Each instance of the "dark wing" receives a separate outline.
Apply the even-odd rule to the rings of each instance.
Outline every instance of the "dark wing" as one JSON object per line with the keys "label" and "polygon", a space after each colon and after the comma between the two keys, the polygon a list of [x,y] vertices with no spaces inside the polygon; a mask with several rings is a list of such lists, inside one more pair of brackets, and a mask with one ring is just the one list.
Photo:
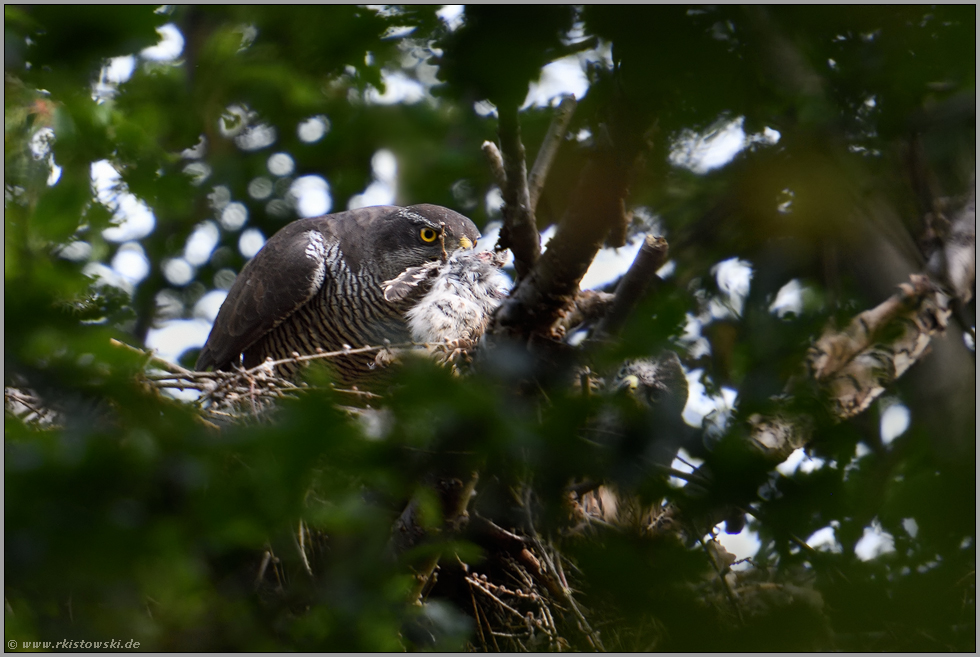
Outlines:
{"label": "dark wing", "polygon": [[285,320],[299,308],[312,299],[332,272],[330,258],[344,257],[344,264],[356,273],[363,263],[375,262],[374,241],[379,229],[379,221],[399,216],[407,210],[424,215],[431,222],[443,222],[458,245],[462,236],[474,243],[480,233],[468,218],[440,206],[420,205],[401,208],[390,206],[375,206],[295,221],[276,233],[239,274],[220,310],[208,339],[201,351],[196,366],[199,371],[209,367],[222,368],[238,361],[240,354]]}
{"label": "dark wing", "polygon": [[332,216],[299,220],[288,225],[270,239],[253,259],[246,264],[235,281],[220,309],[210,334],[198,358],[196,369],[202,370],[208,367],[221,368],[238,361],[239,355],[308,301],[318,292],[330,270],[326,252],[338,241],[332,229],[334,221]]}

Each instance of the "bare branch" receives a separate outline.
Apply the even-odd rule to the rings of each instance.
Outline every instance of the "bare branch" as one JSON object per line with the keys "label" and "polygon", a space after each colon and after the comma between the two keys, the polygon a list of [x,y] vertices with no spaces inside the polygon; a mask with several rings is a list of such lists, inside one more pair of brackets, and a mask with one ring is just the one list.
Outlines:
{"label": "bare branch", "polygon": [[571,329],[584,323],[597,321],[604,317],[613,303],[614,294],[593,290],[578,291],[570,306],[560,319],[559,328],[567,334]]}
{"label": "bare branch", "polygon": [[502,156],[496,145],[490,141],[484,141],[481,148],[487,159],[496,182],[501,191],[505,190],[507,183],[507,179]]}
{"label": "bare branch", "polygon": [[514,255],[514,262],[519,280],[528,274],[541,254],[540,237],[537,231],[533,209],[530,202],[526,173],[525,150],[521,140],[517,105],[498,108],[499,116],[499,134],[507,185],[503,186],[504,209],[503,207],[504,223],[497,246],[498,251],[509,247]]}
{"label": "bare branch", "polygon": [[[830,396],[831,410],[837,418],[843,420],[863,412],[891,384],[927,353],[931,340],[944,332],[950,315],[947,297],[924,275],[912,275],[910,282],[899,285],[899,291],[877,306],[856,316],[842,331],[827,330],[811,349],[807,365],[810,376],[825,387]],[[804,414],[779,411],[766,415],[754,414],[747,418],[748,444],[767,461],[774,465],[784,461],[793,451],[806,445],[812,438],[812,418]],[[609,519],[610,514],[619,521],[623,512],[617,509],[624,502],[603,486],[607,499],[601,499],[601,504],[585,505],[581,507],[590,522]],[[728,518],[736,507],[726,500],[698,512],[695,523],[711,527]],[[657,521],[657,526],[684,533],[683,522],[677,523],[683,512],[671,503],[665,515],[670,522]],[[712,476],[706,466],[701,466],[690,477],[705,483]]]}
{"label": "bare branch", "polygon": [[[911,275],[911,283],[903,283],[897,293],[873,309],[861,313],[842,331],[827,331],[811,348],[808,363],[813,378],[826,384],[834,401],[836,414],[843,419],[863,411],[884,391],[884,387],[899,377],[925,353],[932,337],[945,330],[950,314],[948,299],[923,275]],[[883,343],[879,342],[886,327],[897,327],[898,335]]]}
{"label": "bare branch", "polygon": [[[889,385],[900,377],[926,353],[931,339],[944,332],[950,314],[946,297],[924,276],[912,274],[910,283],[902,283],[898,292],[874,308],[859,314],[841,331],[828,330],[810,349],[807,366],[813,379],[824,385],[829,393],[833,412],[840,420],[852,417],[864,411]],[[809,441],[810,431],[807,418],[777,414],[765,417],[756,414],[747,419],[750,426],[750,444],[774,462],[780,462]]]}
{"label": "bare branch", "polygon": [[563,140],[577,105],[576,99],[570,95],[565,95],[559,104],[536,158],[528,179],[529,201],[529,206],[532,212],[536,211],[538,201],[555,156]]}
{"label": "bare branch", "polygon": [[637,304],[654,284],[660,280],[656,273],[667,260],[668,244],[664,238],[648,234],[628,271],[617,286],[612,304],[608,312],[597,328],[596,337],[612,336],[621,328]]}

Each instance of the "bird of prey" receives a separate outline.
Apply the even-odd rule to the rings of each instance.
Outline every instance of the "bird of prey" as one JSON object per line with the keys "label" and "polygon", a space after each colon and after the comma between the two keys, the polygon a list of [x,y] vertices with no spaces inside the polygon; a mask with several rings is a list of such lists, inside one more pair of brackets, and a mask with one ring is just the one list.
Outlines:
{"label": "bird of prey", "polygon": [[[268,356],[275,360],[290,358],[295,352],[302,355],[383,344],[385,340],[404,343],[413,337],[405,314],[432,286],[415,284],[397,299],[385,299],[386,284],[413,268],[447,262],[456,249],[473,247],[480,233],[469,218],[443,207],[425,204],[406,207],[376,206],[295,221],[276,233],[241,271],[220,309],[211,332],[199,356],[196,369],[227,369],[240,363],[247,368],[261,364]],[[373,355],[350,355],[329,361],[343,383],[354,383],[369,376],[374,362]],[[278,366],[278,374],[291,378],[299,367],[293,362]]]}
{"label": "bird of prey", "polygon": [[688,384],[680,361],[674,353],[668,350],[658,357],[625,361],[607,389],[612,393],[589,428],[588,433],[610,458],[609,474],[611,479],[629,488],[647,479],[652,473],[659,474],[671,464],[684,440],[690,435],[691,429],[684,423],[682,415],[688,396]]}

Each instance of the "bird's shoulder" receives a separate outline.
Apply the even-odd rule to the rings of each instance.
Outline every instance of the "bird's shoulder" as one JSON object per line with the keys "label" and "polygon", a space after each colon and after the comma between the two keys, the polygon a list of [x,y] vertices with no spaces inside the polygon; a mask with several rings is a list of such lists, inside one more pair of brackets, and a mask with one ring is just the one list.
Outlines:
{"label": "bird's shoulder", "polygon": [[223,367],[306,304],[319,292],[328,278],[345,266],[342,245],[377,220],[397,209],[389,206],[380,206],[293,221],[280,229],[244,267],[237,277],[220,309],[211,332],[198,360],[197,368]]}

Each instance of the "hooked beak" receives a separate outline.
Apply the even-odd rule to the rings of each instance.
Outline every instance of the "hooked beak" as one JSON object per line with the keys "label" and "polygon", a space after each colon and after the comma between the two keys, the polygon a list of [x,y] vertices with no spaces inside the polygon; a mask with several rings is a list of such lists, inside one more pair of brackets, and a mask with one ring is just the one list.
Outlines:
{"label": "hooked beak", "polygon": [[635,375],[629,375],[624,377],[618,386],[620,390],[627,390],[633,393],[639,386],[639,378]]}

